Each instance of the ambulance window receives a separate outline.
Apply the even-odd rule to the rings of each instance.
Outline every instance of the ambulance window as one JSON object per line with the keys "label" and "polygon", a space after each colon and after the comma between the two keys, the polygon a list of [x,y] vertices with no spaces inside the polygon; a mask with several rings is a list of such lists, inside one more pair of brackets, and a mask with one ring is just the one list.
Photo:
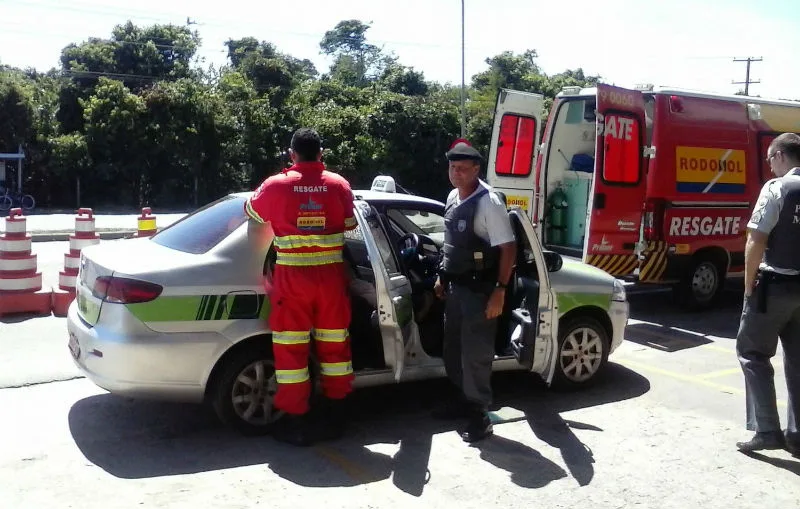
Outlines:
{"label": "ambulance window", "polygon": [[495,173],[500,175],[524,177],[530,175],[532,166],[536,129],[535,119],[506,113],[501,120],[497,150]]}
{"label": "ambulance window", "polygon": [[608,113],[605,118],[603,176],[603,180],[609,183],[626,184],[637,184],[640,177],[641,156],[640,127],[638,119],[627,115],[615,113]]}

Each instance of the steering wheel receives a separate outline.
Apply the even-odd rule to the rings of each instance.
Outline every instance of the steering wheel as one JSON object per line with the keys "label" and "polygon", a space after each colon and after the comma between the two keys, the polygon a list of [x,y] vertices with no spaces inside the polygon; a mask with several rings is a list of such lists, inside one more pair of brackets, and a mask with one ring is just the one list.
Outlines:
{"label": "steering wheel", "polygon": [[[438,267],[441,253],[438,245],[429,236],[413,233],[407,233],[400,238],[397,242],[401,259],[408,269],[415,269],[421,272],[421,277],[426,278],[436,274]],[[424,248],[429,245],[433,248],[432,252]]]}

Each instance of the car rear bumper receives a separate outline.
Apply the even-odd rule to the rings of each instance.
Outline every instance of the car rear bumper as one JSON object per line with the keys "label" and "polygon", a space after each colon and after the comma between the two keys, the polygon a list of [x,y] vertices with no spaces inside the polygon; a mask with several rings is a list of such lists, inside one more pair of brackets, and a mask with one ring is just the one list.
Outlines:
{"label": "car rear bumper", "polygon": [[609,310],[609,315],[612,325],[612,329],[613,331],[611,340],[610,353],[613,353],[623,341],[626,327],[628,322],[630,310],[629,309],[629,303],[627,302],[612,301]]}
{"label": "car rear bumper", "polygon": [[204,396],[203,375],[209,371],[208,360],[202,362],[203,355],[198,355],[197,347],[207,351],[216,350],[206,342],[201,341],[194,345],[187,341],[176,341],[161,334],[152,332],[147,333],[121,334],[110,327],[103,327],[102,320],[94,327],[89,326],[79,315],[77,305],[74,300],[68,309],[67,322],[71,354],[77,367],[96,385],[114,394],[138,398],[190,402],[201,402]]}

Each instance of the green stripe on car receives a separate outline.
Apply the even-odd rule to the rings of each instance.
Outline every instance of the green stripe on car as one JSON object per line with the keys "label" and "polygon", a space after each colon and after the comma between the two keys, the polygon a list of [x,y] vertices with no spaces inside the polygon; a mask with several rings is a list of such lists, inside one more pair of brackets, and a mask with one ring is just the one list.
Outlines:
{"label": "green stripe on car", "polygon": [[268,300],[264,294],[226,294],[221,295],[173,296],[163,296],[150,302],[125,305],[131,313],[143,322],[203,321],[214,320],[267,319],[269,315],[270,305]]}

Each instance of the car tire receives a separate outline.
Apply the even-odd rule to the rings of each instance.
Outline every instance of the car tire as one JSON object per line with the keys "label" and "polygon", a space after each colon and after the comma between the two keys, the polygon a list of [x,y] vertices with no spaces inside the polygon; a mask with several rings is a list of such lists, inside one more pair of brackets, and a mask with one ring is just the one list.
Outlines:
{"label": "car tire", "polygon": [[702,311],[714,307],[722,294],[725,278],[725,270],[716,261],[709,257],[698,257],[693,262],[684,276],[674,289],[674,298],[679,305],[688,311]]}
{"label": "car tire", "polygon": [[272,352],[268,344],[263,347],[250,347],[235,353],[225,361],[219,374],[216,378],[211,393],[211,404],[217,416],[222,423],[247,436],[268,434],[282,413],[274,409],[272,402],[277,389]]}
{"label": "car tire", "polygon": [[561,321],[559,325],[558,348],[555,372],[553,378],[552,387],[563,390],[578,389],[589,385],[594,382],[607,364],[610,347],[610,338],[607,330],[598,320],[591,316],[583,315],[576,315]]}

